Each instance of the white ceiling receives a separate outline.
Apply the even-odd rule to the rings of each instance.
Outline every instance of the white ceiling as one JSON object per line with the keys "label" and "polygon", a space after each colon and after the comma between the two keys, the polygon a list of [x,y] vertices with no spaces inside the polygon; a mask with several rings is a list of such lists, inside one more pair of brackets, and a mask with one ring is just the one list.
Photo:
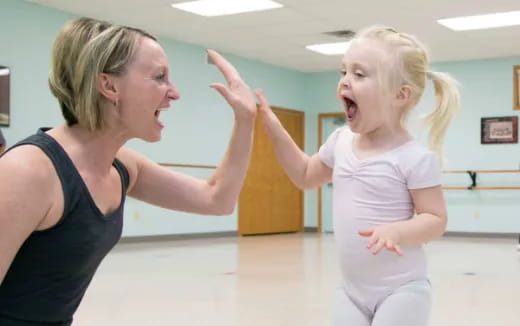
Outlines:
{"label": "white ceiling", "polygon": [[520,56],[520,26],[476,31],[454,32],[438,24],[436,20],[440,18],[520,10],[520,0],[437,0],[433,1],[411,0],[367,0],[359,1],[337,0],[275,0],[283,4],[284,8],[251,13],[207,18],[174,9],[169,5],[180,0],[25,0],[80,15],[87,16],[142,28],[156,35],[167,37],[291,69],[307,72],[337,70],[341,56],[325,56],[306,50],[304,45],[342,41],[342,39],[322,34],[326,32],[348,29],[355,31],[372,24],[384,24],[416,35],[429,47],[432,61],[447,61],[514,56]]}

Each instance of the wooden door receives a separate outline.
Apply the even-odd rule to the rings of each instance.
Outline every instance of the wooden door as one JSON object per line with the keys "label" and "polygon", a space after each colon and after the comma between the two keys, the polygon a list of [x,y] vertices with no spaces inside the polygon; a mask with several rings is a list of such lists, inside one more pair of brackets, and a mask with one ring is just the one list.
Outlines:
{"label": "wooden door", "polygon": [[[256,121],[254,139],[251,160],[247,176],[239,198],[238,215],[238,232],[242,235],[262,234],[303,231],[303,192],[295,187],[286,175],[276,157],[270,141],[263,129],[260,116]],[[303,149],[304,137],[304,112],[277,108],[272,109],[298,146]]]}

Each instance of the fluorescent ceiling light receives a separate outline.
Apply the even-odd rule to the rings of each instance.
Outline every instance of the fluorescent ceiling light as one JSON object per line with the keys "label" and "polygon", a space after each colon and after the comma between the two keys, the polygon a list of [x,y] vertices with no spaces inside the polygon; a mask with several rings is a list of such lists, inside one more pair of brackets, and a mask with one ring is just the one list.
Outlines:
{"label": "fluorescent ceiling light", "polygon": [[273,1],[267,0],[200,0],[198,1],[192,1],[180,3],[175,3],[171,5],[172,7],[199,15],[204,16],[215,16],[228,15],[240,13],[265,10],[279,8],[283,7],[283,5]]}
{"label": "fluorescent ceiling light", "polygon": [[453,30],[467,30],[484,29],[501,27],[508,26],[520,25],[520,11],[511,11],[513,12],[508,12],[492,14],[473,16],[458,17],[454,18],[441,19],[437,20],[438,23],[447,27]]}
{"label": "fluorescent ceiling light", "polygon": [[350,40],[346,42],[329,43],[310,45],[306,46],[307,49],[316,52],[326,55],[335,55],[344,54],[350,44]]}

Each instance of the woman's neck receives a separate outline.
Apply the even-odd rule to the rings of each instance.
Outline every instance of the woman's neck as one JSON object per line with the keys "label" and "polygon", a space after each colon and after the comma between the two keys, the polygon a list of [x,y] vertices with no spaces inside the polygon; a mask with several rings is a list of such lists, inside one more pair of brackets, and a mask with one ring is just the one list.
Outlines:
{"label": "woman's neck", "polygon": [[71,126],[64,125],[48,131],[49,135],[56,139],[71,158],[79,169],[84,169],[100,171],[107,171],[111,168],[113,161],[119,150],[128,139],[121,134],[113,130],[107,129],[99,131],[91,132],[77,125]]}

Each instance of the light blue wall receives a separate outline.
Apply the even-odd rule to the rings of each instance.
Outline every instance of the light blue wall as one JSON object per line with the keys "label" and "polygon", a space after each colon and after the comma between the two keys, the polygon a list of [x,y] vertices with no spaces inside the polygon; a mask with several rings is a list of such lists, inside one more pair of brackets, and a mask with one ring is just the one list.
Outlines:
{"label": "light blue wall", "polygon": [[[488,60],[479,60],[438,64],[434,68],[451,73],[461,83],[462,110],[447,133],[445,151],[447,158],[446,169],[482,169],[486,170],[509,169],[519,169],[520,157],[520,144],[480,145],[480,118],[498,116],[518,116],[520,112],[512,110],[513,95],[512,66],[520,64],[520,57]],[[451,231],[494,232],[509,232],[520,233],[520,190],[506,191],[445,191],[450,216],[448,228]],[[495,175],[487,174],[479,175],[478,180],[482,186],[520,186],[520,173]],[[444,184],[468,185],[470,177],[466,175],[444,175]],[[431,92],[426,95],[431,103],[433,96]],[[421,109],[426,110],[424,104]]]}
{"label": "light blue wall", "polygon": [[[172,103],[171,110],[160,115],[166,126],[161,143],[147,144],[141,141],[131,141],[128,146],[159,162],[216,165],[224,153],[232,125],[232,113],[220,96],[208,87],[211,82],[223,80],[214,67],[206,65],[204,48],[160,37],[171,64],[171,78],[181,94],[181,100]],[[47,83],[51,45],[61,26],[74,16],[66,13],[16,0],[1,0],[0,5],[0,64],[11,67],[11,126],[2,130],[8,141],[12,143],[30,134],[40,126],[57,126],[63,122],[55,101],[48,90]],[[512,111],[512,65],[520,63],[519,57],[513,58],[446,63],[435,65],[437,69],[449,72],[461,82],[463,103],[462,110],[448,131],[445,150],[448,160],[446,169],[517,169],[520,161],[520,145],[480,145],[480,116],[519,115]],[[263,87],[272,105],[305,111],[305,146],[307,154],[315,153],[317,148],[317,113],[332,112],[341,110],[334,93],[339,76],[337,72],[329,72],[306,74],[226,54],[252,88]],[[517,214],[520,191],[470,192],[445,192],[450,216],[449,231],[520,232],[520,220]],[[235,231],[237,227],[236,213],[226,217],[201,216],[168,211],[129,199],[126,207],[125,236],[226,231]],[[305,196],[305,226],[316,226],[316,191],[306,191]],[[505,176],[484,176],[480,178],[483,184],[520,184],[520,174]],[[433,105],[433,96],[429,88],[412,119]],[[206,179],[212,170],[176,169],[181,172]],[[469,181],[468,177],[460,175],[446,178],[445,183],[466,185]]]}
{"label": "light blue wall", "polygon": [[[446,170],[473,170],[520,169],[520,144],[480,145],[480,118],[498,116],[518,116],[520,112],[512,110],[513,87],[512,82],[512,65],[520,65],[520,57],[443,63],[434,64],[432,69],[449,73],[460,82],[462,103],[461,109],[448,130],[445,140]],[[445,191],[449,215],[448,231],[495,232],[503,233],[516,232],[520,233],[520,190],[505,191]],[[339,76],[336,72],[315,73],[309,84],[316,90],[316,97],[311,100],[311,106],[322,112],[333,112],[340,109],[333,93]],[[411,132],[423,141],[418,122],[421,115],[429,111],[434,105],[433,87],[430,83],[421,101],[409,120]],[[520,186],[520,174],[479,175],[478,180],[481,186]],[[451,175],[445,174],[442,181],[447,185],[470,185],[470,180],[468,175]],[[309,215],[307,223],[314,223]]]}
{"label": "light blue wall", "polygon": [[59,114],[55,100],[51,95],[47,85],[47,78],[50,60],[51,45],[58,31],[65,21],[73,16],[56,11],[41,9],[37,6],[24,3],[20,1],[8,0],[2,0],[0,4],[0,65],[8,66],[11,71],[10,83],[11,87],[11,95],[10,102],[11,112],[10,117],[11,127],[1,129],[10,145],[14,142],[34,132],[38,126],[51,126],[60,124],[62,120]]}

